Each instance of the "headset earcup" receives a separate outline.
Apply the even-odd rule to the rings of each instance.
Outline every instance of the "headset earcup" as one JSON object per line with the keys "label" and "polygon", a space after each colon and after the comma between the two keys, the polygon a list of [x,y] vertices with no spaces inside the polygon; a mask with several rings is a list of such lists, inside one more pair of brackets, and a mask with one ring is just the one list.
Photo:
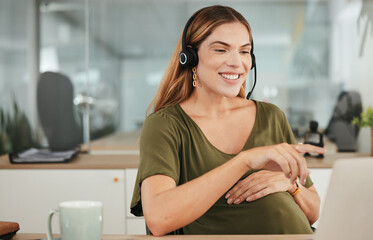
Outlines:
{"label": "headset earcup", "polygon": [[251,70],[252,69],[255,67],[256,67],[256,61],[255,56],[252,52],[251,54],[252,62]]}
{"label": "headset earcup", "polygon": [[198,65],[199,60],[198,58],[198,54],[196,50],[192,48],[188,47],[189,52],[190,50],[190,55],[192,56],[191,58],[190,67],[194,67]]}
{"label": "headset earcup", "polygon": [[179,55],[179,62],[181,66],[185,66],[187,64],[188,58],[188,57],[186,52],[182,50]]}
{"label": "headset earcup", "polygon": [[198,55],[196,51],[192,48],[188,47],[185,50],[181,51],[180,55],[179,53],[179,60],[180,64],[184,67],[195,67],[198,63]]}

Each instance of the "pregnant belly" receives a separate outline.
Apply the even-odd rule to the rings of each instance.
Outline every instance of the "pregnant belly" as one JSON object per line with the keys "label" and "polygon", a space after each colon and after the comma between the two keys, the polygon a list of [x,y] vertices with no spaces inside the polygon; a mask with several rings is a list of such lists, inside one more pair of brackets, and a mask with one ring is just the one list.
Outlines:
{"label": "pregnant belly", "polygon": [[224,198],[219,199],[204,215],[189,225],[183,228],[185,234],[312,234],[310,226],[306,217],[289,193],[284,192],[269,195],[265,197],[252,202],[246,202],[236,205],[228,205]]}

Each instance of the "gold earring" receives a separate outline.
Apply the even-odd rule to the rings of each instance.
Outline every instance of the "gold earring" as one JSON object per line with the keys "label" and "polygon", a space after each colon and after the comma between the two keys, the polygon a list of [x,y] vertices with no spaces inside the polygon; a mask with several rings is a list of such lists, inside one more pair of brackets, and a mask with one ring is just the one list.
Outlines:
{"label": "gold earring", "polygon": [[197,83],[196,85],[197,76],[196,71],[196,67],[194,67],[192,68],[193,76],[193,83],[192,81],[193,87],[196,87]]}

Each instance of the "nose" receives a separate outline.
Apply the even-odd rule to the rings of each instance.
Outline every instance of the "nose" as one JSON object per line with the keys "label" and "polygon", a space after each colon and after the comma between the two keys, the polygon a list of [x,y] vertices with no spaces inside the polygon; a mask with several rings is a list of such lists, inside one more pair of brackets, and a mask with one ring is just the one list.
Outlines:
{"label": "nose", "polygon": [[232,51],[228,56],[227,61],[226,59],[226,64],[231,67],[237,68],[241,66],[242,63],[240,53],[238,52]]}

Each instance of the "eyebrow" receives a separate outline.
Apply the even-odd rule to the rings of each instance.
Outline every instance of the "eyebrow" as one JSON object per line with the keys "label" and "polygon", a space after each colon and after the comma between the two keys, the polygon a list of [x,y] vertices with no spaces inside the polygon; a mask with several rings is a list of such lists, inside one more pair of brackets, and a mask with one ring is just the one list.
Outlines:
{"label": "eyebrow", "polygon": [[[220,44],[226,46],[231,46],[229,44],[222,41],[215,41],[209,44],[209,46],[210,46],[214,44]],[[251,43],[248,43],[241,46],[242,47],[246,47],[251,46]]]}

